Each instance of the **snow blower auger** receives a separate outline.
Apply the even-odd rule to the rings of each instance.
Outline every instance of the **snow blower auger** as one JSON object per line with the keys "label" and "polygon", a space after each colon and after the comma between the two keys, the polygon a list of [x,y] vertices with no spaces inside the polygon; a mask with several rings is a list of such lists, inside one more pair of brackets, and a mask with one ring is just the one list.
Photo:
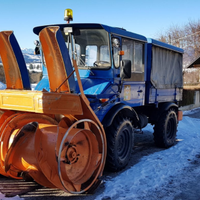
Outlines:
{"label": "snow blower auger", "polygon": [[[22,179],[31,178],[40,184],[47,187],[58,188],[70,193],[88,193],[95,189],[100,183],[100,177],[103,172],[106,156],[106,139],[103,127],[95,114],[91,108],[88,100],[84,94],[75,58],[72,58],[73,67],[72,68],[71,60],[59,27],[47,27],[41,31],[39,35],[48,72],[50,88],[50,92],[44,91],[31,91],[28,75],[24,60],[21,51],[12,31],[8,31],[0,32],[0,54],[3,64],[5,73],[7,88],[0,91],[0,172],[2,175],[18,179]],[[75,86],[74,71],[76,74],[80,94],[75,93]]]}

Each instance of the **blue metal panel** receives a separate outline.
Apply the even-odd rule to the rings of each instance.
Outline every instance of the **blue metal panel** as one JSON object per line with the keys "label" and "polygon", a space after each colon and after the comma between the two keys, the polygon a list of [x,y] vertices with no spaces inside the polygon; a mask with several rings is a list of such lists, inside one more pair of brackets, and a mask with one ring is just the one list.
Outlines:
{"label": "blue metal panel", "polygon": [[178,89],[174,88],[170,89],[156,89],[152,87],[150,90],[149,97],[149,103],[167,102],[172,102],[181,101],[182,99],[182,89]]}
{"label": "blue metal panel", "polygon": [[108,69],[98,69],[100,68],[94,69],[95,68],[91,69],[80,69],[79,67],[79,73],[81,78],[85,78],[89,77],[95,79],[95,78],[98,79],[105,79],[103,80],[113,79],[113,69],[111,67]]}
{"label": "blue metal panel", "polygon": [[86,94],[101,94],[104,89],[109,85],[109,82],[103,82],[105,83],[100,83],[88,88],[89,89],[85,89],[84,92]]}
{"label": "blue metal panel", "polygon": [[147,79],[148,72],[147,69],[148,59],[147,55],[148,55],[147,47],[147,43],[145,43],[144,46],[144,80],[146,83]]}
{"label": "blue metal panel", "polygon": [[146,74],[147,74],[146,77],[146,91],[145,100],[145,104],[149,104],[149,92],[151,91],[149,91],[152,85],[150,80],[150,76],[152,64],[152,44],[147,44],[147,59]]}
{"label": "blue metal panel", "polygon": [[81,79],[84,91],[84,92],[86,95],[89,94],[95,95],[102,94],[105,89],[110,85],[110,82],[106,81],[102,79],[97,79],[88,78],[84,79]]}
{"label": "blue metal panel", "polygon": [[124,82],[124,83],[121,94],[120,95],[120,102],[124,103],[125,104],[133,107],[140,106],[144,105],[145,89],[145,82],[135,82],[131,81],[133,82]]}
{"label": "blue metal panel", "polygon": [[33,30],[34,33],[38,35],[40,31],[44,28],[48,26],[59,26],[62,31],[64,27],[68,27],[79,28],[84,28],[82,29],[86,28],[90,29],[91,28],[102,29],[102,28],[101,24],[84,23],[71,23],[69,24],[57,24],[47,25],[35,27]]}
{"label": "blue metal panel", "polygon": [[184,50],[175,46],[171,45],[168,44],[163,42],[159,41],[149,38],[147,39],[148,43],[155,45],[156,46],[157,46],[168,49],[174,51],[181,53],[184,53]]}
{"label": "blue metal panel", "polygon": [[[97,95],[101,94],[108,88],[111,83],[112,82],[104,79],[92,78],[83,78],[85,79],[81,79],[83,87],[84,93],[87,95]],[[35,89],[40,91],[44,89],[48,91],[50,90],[49,84],[49,80],[47,75],[44,75],[42,79],[37,85]],[[77,81],[75,81],[76,88],[75,91],[76,93],[80,93],[80,92]]]}
{"label": "blue metal panel", "polygon": [[101,26],[107,31],[107,32],[118,35],[125,37],[126,37],[137,40],[145,42],[147,42],[147,38],[141,35],[127,31],[125,29],[113,27],[108,26],[104,25]]}
{"label": "blue metal panel", "polygon": [[105,116],[112,107],[118,103],[111,103],[113,104],[108,104],[108,105],[99,110],[95,110],[95,113],[101,122],[102,122]]}
{"label": "blue metal panel", "polygon": [[47,91],[51,90],[50,89],[48,76],[46,75],[44,76],[43,77],[39,82],[35,88],[35,90],[42,91],[44,89]]}
{"label": "blue metal panel", "polygon": [[91,28],[91,29],[95,28],[100,29],[104,29],[109,33],[111,33],[119,35],[126,37],[127,37],[138,40],[145,42],[147,41],[147,38],[141,35],[124,30],[126,29],[111,27],[106,25],[93,23],[75,24],[71,23],[73,24],[62,24],[48,25],[35,27],[33,30],[34,33],[38,35],[40,31],[44,28],[48,26],[59,26],[61,30],[65,27],[82,28]]}
{"label": "blue metal panel", "polygon": [[118,100],[115,101],[111,103],[109,103],[104,107],[103,107],[100,109],[98,109],[94,110],[95,113],[101,122],[102,122],[104,118],[110,109],[114,107],[116,105],[120,103]]}

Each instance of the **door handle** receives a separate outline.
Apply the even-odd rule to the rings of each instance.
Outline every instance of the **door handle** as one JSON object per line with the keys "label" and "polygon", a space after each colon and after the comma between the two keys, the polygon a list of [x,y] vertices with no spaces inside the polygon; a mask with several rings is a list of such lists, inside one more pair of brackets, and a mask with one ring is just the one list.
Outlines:
{"label": "door handle", "polygon": [[143,90],[139,90],[136,92],[141,93],[143,92]]}

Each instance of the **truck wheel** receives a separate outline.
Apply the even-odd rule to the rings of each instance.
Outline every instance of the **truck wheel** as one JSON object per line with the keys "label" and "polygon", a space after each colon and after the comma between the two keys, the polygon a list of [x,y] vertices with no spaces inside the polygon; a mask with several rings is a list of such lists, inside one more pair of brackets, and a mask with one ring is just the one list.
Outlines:
{"label": "truck wheel", "polygon": [[162,114],[160,118],[156,123],[154,129],[154,140],[156,144],[158,147],[162,147],[167,148],[173,145],[174,145],[176,139],[177,125],[177,117],[176,112],[172,109],[170,109]]}
{"label": "truck wheel", "polygon": [[130,120],[122,116],[118,115],[114,120],[110,127],[109,126],[106,130],[107,144],[107,155],[106,166],[108,170],[113,171],[118,171],[124,168],[127,164],[130,158],[133,145],[133,136],[134,138],[133,132],[133,128],[132,124]]}

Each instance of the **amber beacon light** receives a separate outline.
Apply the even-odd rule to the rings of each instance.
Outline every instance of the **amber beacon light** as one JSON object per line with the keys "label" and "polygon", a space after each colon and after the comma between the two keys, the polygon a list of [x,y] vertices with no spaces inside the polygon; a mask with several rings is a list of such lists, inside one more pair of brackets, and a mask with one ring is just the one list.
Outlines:
{"label": "amber beacon light", "polygon": [[64,20],[68,22],[66,23],[70,23],[70,21],[73,21],[73,11],[70,9],[65,9],[64,16]]}

